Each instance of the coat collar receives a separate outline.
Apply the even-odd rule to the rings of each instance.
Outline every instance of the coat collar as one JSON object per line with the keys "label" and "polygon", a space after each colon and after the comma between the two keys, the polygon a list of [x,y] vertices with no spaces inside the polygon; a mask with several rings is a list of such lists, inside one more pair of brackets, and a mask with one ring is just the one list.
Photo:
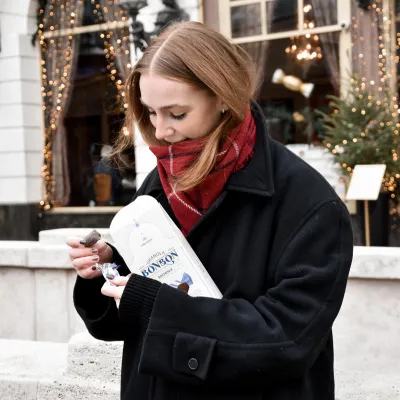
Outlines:
{"label": "coat collar", "polygon": [[274,186],[272,165],[270,145],[271,140],[267,132],[267,128],[263,112],[260,106],[253,100],[251,106],[252,112],[256,125],[256,142],[253,156],[245,168],[234,173],[228,181],[226,186],[226,190],[231,191],[237,191],[255,194],[265,196],[272,196],[275,191]]}
{"label": "coat collar", "polygon": [[[272,165],[270,145],[271,140],[267,132],[267,128],[264,115],[260,106],[254,100],[251,103],[252,114],[256,124],[256,142],[253,156],[246,167],[234,173],[229,179],[225,188],[226,191],[234,191],[254,194],[268,197],[273,195],[275,191],[274,186]],[[161,181],[157,172],[149,189],[150,194],[160,190],[163,192]]]}

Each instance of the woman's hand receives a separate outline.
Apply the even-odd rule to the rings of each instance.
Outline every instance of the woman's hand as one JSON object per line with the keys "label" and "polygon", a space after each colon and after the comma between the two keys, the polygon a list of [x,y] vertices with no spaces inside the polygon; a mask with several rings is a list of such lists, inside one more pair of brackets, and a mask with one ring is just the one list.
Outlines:
{"label": "woman's hand", "polygon": [[118,309],[119,306],[121,297],[122,297],[125,287],[131,275],[130,273],[128,276],[124,277],[116,277],[112,279],[111,284],[107,282],[106,281],[101,290],[101,293],[106,296],[115,298],[116,304]]}
{"label": "woman's hand", "polygon": [[101,239],[89,248],[87,248],[79,242],[83,239],[78,237],[69,239],[66,243],[71,249],[69,252],[70,259],[79,276],[85,279],[92,279],[103,275],[100,271],[91,269],[97,263],[107,263],[112,261],[112,249]]}

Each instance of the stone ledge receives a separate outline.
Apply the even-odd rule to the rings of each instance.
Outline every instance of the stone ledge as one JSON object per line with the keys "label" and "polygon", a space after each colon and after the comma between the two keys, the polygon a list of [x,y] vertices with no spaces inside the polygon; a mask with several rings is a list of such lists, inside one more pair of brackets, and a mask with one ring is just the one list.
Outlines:
{"label": "stone ledge", "polygon": [[[39,234],[39,243],[42,245],[65,245],[66,239],[77,236],[79,237],[83,237],[89,233],[93,228],[87,227],[89,228],[65,228],[41,231]],[[108,228],[95,228],[101,235],[103,240],[111,243],[113,242]]]}
{"label": "stone ledge", "polygon": [[38,383],[37,379],[28,378],[8,377],[2,377],[0,374],[0,398],[3,400],[14,400],[18,399],[29,400],[37,400]]}
{"label": "stone ledge", "polygon": [[107,382],[100,380],[98,376],[93,376],[90,381],[75,377],[45,378],[38,380],[27,378],[12,377],[4,378],[0,376],[0,396],[1,400],[15,400],[19,399],[30,400],[52,400],[56,399],[73,400],[120,400],[120,385]]}
{"label": "stone ledge", "polygon": [[352,372],[337,370],[335,371],[336,385],[336,400],[400,400],[400,375],[390,374],[377,374],[362,372],[350,371]]}
{"label": "stone ledge", "polygon": [[40,243],[33,241],[0,241],[0,266],[28,266],[28,253],[30,249],[38,248]]}
{"label": "stone ledge", "polygon": [[[90,380],[84,380],[80,378],[73,377],[63,377],[59,379],[51,380],[41,380],[38,385],[36,400],[52,400],[56,399],[73,400],[120,400],[120,386],[119,384],[107,382],[104,376],[93,373],[93,374]],[[10,399],[8,400],[15,400],[15,398]],[[6,400],[2,396],[2,400]]]}
{"label": "stone ledge", "polygon": [[350,272],[350,278],[371,279],[400,279],[400,248],[396,247],[366,247],[356,246],[354,249],[354,254],[352,266]]}
{"label": "stone ledge", "polygon": [[121,362],[123,342],[104,342],[96,340],[86,332],[82,332],[73,336],[68,343],[68,360],[67,373],[75,375],[82,378],[91,379],[95,370],[98,376],[109,376],[110,383],[118,383],[120,379]]}
{"label": "stone ledge", "polygon": [[[68,347],[66,343],[57,343],[34,341],[0,339],[0,379],[19,377],[17,379],[38,380],[46,377],[50,374],[61,374],[66,368]],[[1,400],[4,397],[0,396]]]}
{"label": "stone ledge", "polygon": [[28,268],[42,268],[65,269],[71,269],[72,267],[71,262],[69,258],[69,248],[66,244],[60,245],[45,245],[39,244],[39,246],[28,249]]}
{"label": "stone ledge", "polygon": [[[69,260],[68,251],[68,246],[64,245],[68,238],[76,236],[82,237],[92,230],[91,228],[66,228],[62,229],[47,230],[39,233],[39,242],[29,241],[0,241],[0,266],[13,267],[67,269],[72,268]],[[350,279],[381,279],[400,280],[400,248],[394,247],[363,247],[355,246],[353,262],[350,272]],[[102,238],[108,242],[113,243],[110,233],[108,228],[99,228]]]}
{"label": "stone ledge", "polygon": [[38,242],[14,241],[0,241],[0,267],[12,267],[35,268],[68,269],[72,268],[68,254],[69,248],[65,245],[42,245]]}

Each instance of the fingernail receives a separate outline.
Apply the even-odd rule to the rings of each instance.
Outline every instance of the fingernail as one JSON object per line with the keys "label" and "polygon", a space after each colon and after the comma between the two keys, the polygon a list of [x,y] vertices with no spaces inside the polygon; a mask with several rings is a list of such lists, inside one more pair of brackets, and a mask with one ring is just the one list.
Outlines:
{"label": "fingernail", "polygon": [[99,257],[97,256],[96,256],[91,259],[95,262],[99,261]]}
{"label": "fingernail", "polygon": [[79,243],[83,245],[87,244],[86,243],[86,240],[81,240]]}
{"label": "fingernail", "polygon": [[98,268],[96,266],[92,266],[92,270],[94,271]]}
{"label": "fingernail", "polygon": [[113,280],[114,278],[114,276],[112,275],[106,275],[106,276],[109,280]]}
{"label": "fingernail", "polygon": [[94,248],[92,248],[91,251],[93,254],[97,254],[98,253],[98,249]]}

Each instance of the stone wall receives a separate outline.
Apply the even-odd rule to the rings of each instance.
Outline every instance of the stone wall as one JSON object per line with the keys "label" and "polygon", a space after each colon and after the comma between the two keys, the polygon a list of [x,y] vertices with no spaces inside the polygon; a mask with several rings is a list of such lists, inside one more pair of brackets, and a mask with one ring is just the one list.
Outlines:
{"label": "stone wall", "polygon": [[[68,255],[68,248],[65,244],[66,238],[74,236],[85,236],[91,229],[59,229],[59,230],[40,232],[39,242],[9,241],[0,242],[0,303],[8,305],[4,308],[0,326],[0,338],[61,342],[66,343],[72,335],[85,329],[83,323],[77,314],[73,305],[72,298],[73,287],[76,279],[76,274],[70,263]],[[107,230],[97,229],[107,241],[112,242]]]}
{"label": "stone wall", "polygon": [[[84,236],[89,229],[63,229],[41,232],[39,242],[0,242],[0,301],[3,306],[0,322],[0,394],[1,400],[29,399],[52,400],[56,398],[117,400],[119,396],[119,374],[121,350],[121,343],[108,343],[96,341],[88,335],[72,304],[72,289],[75,279],[75,272],[69,264],[67,247],[64,243],[69,236]],[[334,326],[336,375],[337,379],[337,399],[342,400],[358,399],[367,400],[396,400],[400,398],[400,374],[398,366],[400,355],[398,336],[400,329],[400,248],[375,248],[355,247],[354,259],[342,308]],[[107,242],[111,240],[107,229],[100,229],[102,236]],[[105,378],[107,369],[110,374],[109,380]]]}

